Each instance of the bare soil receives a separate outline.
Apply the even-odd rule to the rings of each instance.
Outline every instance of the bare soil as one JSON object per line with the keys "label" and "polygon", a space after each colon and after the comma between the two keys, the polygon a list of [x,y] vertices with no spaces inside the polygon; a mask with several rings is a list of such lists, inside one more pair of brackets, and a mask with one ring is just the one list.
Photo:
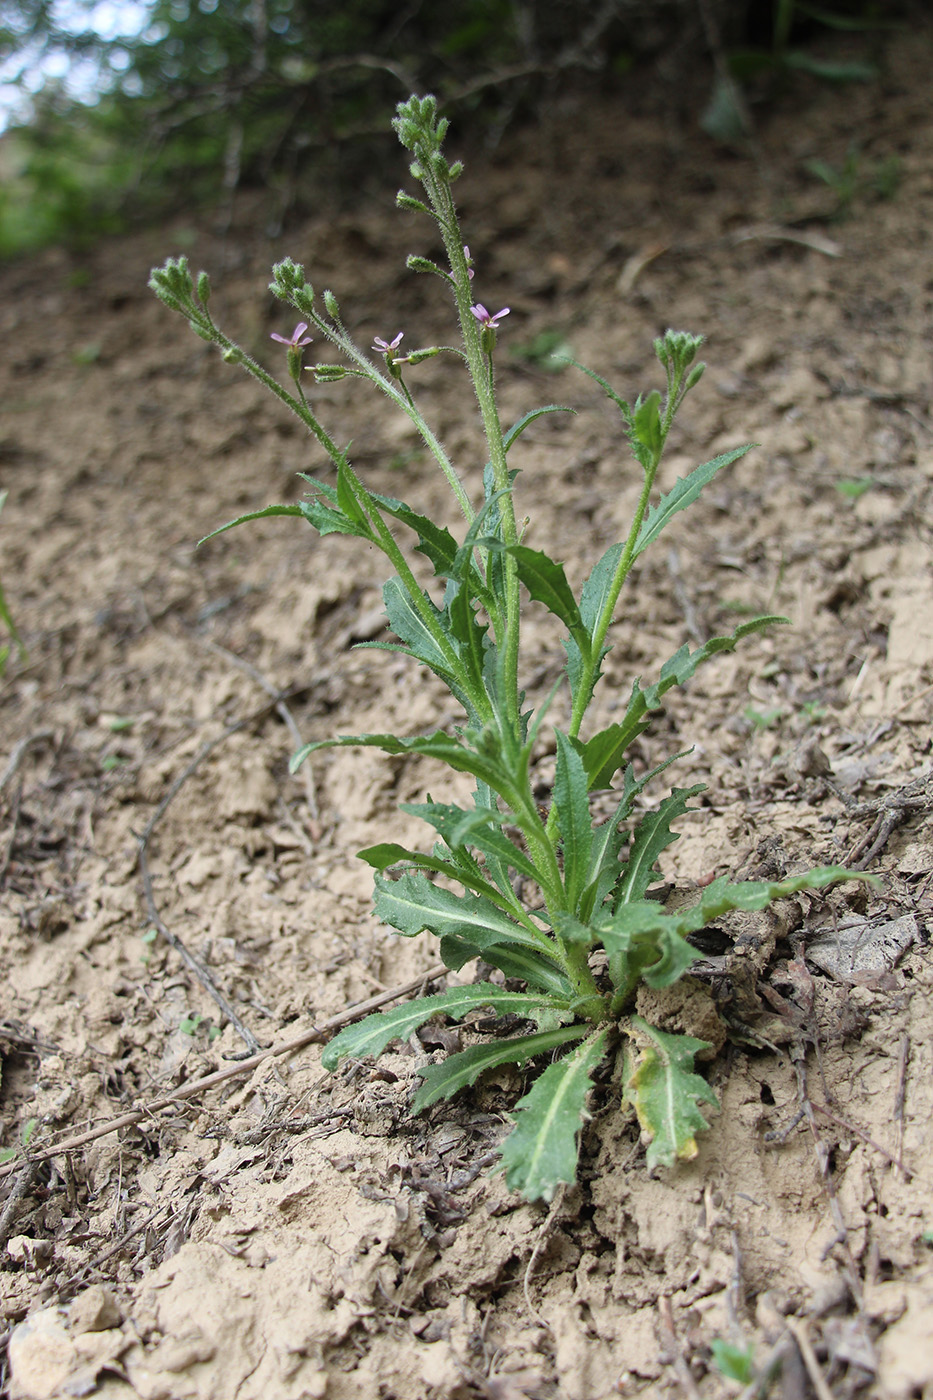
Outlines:
{"label": "bare soil", "polygon": [[[762,610],[793,619],[709,666],[668,705],[637,755],[644,765],[691,747],[668,777],[707,788],[658,872],[676,900],[719,873],[762,878],[834,861],[873,871],[879,883],[796,900],[710,933],[688,993],[640,1008],[714,1043],[704,1068],[722,1103],[692,1162],[652,1173],[613,1076],[595,1089],[578,1184],[547,1207],[522,1203],[488,1169],[521,1083],[509,1073],[413,1121],[405,1112],[417,1064],[451,1044],[443,1026],[381,1060],[327,1076],[310,1032],[348,1007],[432,973],[437,949],[377,926],[358,848],[384,838],[424,843],[425,832],[395,809],[444,781],[432,766],[342,750],[290,776],[286,761],[300,741],[368,730],[414,733],[458,718],[430,679],[404,657],[352,646],[382,636],[381,562],[351,542],[269,519],[196,547],[198,539],[235,514],[299,496],[298,471],[322,469],[298,422],[155,302],[145,287],[150,266],[179,251],[214,273],[216,319],[277,373],[285,368],[269,333],[292,328],[265,290],[271,262],[289,252],[339,295],[347,323],[363,342],[404,329],[408,346],[450,340],[449,310],[440,284],[405,272],[406,252],[435,253],[427,222],[392,210],[404,162],[380,172],[373,203],[267,238],[267,209],[244,200],[226,239],[196,217],[71,256],[57,251],[2,270],[2,580],[29,654],[9,659],[0,691],[3,764],[0,794],[2,1142],[21,1151],[4,1166],[0,1284],[15,1396],[172,1400],[600,1399],[620,1395],[724,1397],[743,1390],[714,1360],[713,1343],[737,1347],[763,1379],[745,1395],[933,1397],[933,1013],[930,996],[933,435],[931,32],[893,39],[882,80],[861,88],[795,87],[760,116],[755,158],[719,149],[645,98],[568,98],[490,155],[473,154],[459,190],[481,301],[512,307],[499,341],[503,418],[548,401],[579,410],[538,420],[514,451],[530,544],[556,548],[576,583],[623,527],[639,488],[614,412],[591,380],[535,363],[536,336],[554,331],[627,397],[657,384],[650,342],[667,325],[705,332],[710,369],[682,412],[663,484],[723,449],[753,439],[759,447],[725,471],[647,558],[613,634],[598,716],[604,719],[685,640],[694,646]],[[314,390],[323,417],[373,486],[450,517],[443,484],[407,429],[352,381]],[[411,381],[476,495],[484,462],[475,413],[453,360],[418,369]],[[531,608],[525,679],[539,697],[560,672],[559,639]],[[811,156],[839,166],[857,146],[859,185],[843,220],[834,193],[802,169]],[[233,1057],[305,1036],[304,1047],[246,1067]],[[236,1028],[178,947],[198,959],[243,1028]],[[875,178],[896,159],[896,188]]]}

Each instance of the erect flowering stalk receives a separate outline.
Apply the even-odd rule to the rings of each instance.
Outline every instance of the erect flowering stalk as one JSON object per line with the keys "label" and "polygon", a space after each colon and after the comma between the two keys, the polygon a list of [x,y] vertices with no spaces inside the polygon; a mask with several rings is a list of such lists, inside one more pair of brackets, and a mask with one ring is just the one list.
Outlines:
{"label": "erect flowering stalk", "polygon": [[[503,675],[511,713],[519,714],[518,660],[520,637],[520,599],[518,569],[509,551],[520,542],[509,476],[504,438],[496,404],[491,354],[483,345],[483,335],[495,329],[484,324],[482,329],[473,308],[471,256],[462,236],[450,186],[462,171],[461,163],[448,164],[441,147],[449,124],[444,118],[436,119],[437,105],[435,97],[413,98],[399,105],[393,124],[402,144],[415,155],[410,171],[423,185],[444,242],[451,271],[450,275],[470,374],[483,421],[493,482],[501,518],[501,538],[505,551],[506,603],[503,632],[497,639],[503,654]],[[426,207],[401,194],[398,202],[405,207]]]}

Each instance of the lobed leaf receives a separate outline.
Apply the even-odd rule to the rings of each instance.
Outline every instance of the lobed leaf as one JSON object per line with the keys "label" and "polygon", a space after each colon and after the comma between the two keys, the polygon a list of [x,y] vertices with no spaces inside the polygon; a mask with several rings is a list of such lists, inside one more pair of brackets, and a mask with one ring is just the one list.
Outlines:
{"label": "lobed leaf", "polygon": [[591,650],[590,633],[585,626],[562,564],[552,559],[545,553],[520,544],[509,547],[507,552],[515,559],[519,578],[533,600],[540,602],[567,627],[584,657],[589,657]]}
{"label": "lobed leaf", "polygon": [[413,1102],[413,1111],[416,1113],[442,1099],[450,1098],[460,1090],[473,1084],[484,1071],[508,1063],[522,1065],[535,1056],[546,1053],[586,1034],[586,1027],[580,1024],[553,1028],[524,1036],[477,1045],[448,1057],[442,1063],[427,1066],[419,1071],[424,1081]]}
{"label": "lobed leaf", "polygon": [[289,771],[294,773],[311,753],[321,749],[335,747],[375,747],[390,755],[415,754],[436,759],[457,771],[469,773],[509,801],[513,787],[511,775],[488,743],[483,749],[468,747],[461,739],[438,730],[434,734],[407,739],[388,734],[346,735],[331,739],[311,742],[304,745],[291,757]]}
{"label": "lobed leaf", "polygon": [[503,1015],[515,1013],[532,1021],[549,1009],[540,995],[511,992],[487,982],[470,986],[454,987],[442,993],[397,1006],[388,1011],[376,1013],[340,1031],[327,1045],[322,1055],[322,1065],[332,1071],[342,1059],[351,1056],[358,1058],[377,1056],[395,1039],[407,1040],[410,1035],[434,1016],[443,1014],[457,1020],[471,1010],[489,1007]]}
{"label": "lobed leaf", "polygon": [[400,810],[423,819],[432,825],[449,847],[455,851],[470,845],[486,856],[490,856],[537,883],[541,881],[541,875],[532,861],[501,829],[502,823],[509,820],[508,816],[489,807],[477,806],[472,809],[465,809],[455,805],[429,802],[400,804]]}
{"label": "lobed leaf", "polygon": [[[429,855],[409,849],[397,843],[380,843],[359,851],[357,856],[382,874],[393,866],[406,865],[425,871],[429,870],[444,875],[489,898],[501,908],[513,910],[520,908],[514,895],[509,899],[501,889],[483,878],[477,862],[452,859],[436,854]],[[444,851],[439,844],[435,850]]]}
{"label": "lobed leaf", "polygon": [[586,1100],[591,1087],[592,1074],[605,1055],[608,1032],[604,1028],[544,1070],[528,1093],[516,1105],[515,1126],[500,1150],[508,1187],[519,1192],[529,1201],[542,1199],[550,1203],[559,1184],[575,1182],[579,1151],[579,1133],[587,1117]]}
{"label": "lobed leaf", "polygon": [[649,1141],[647,1160],[648,1166],[672,1166],[676,1159],[692,1159],[697,1153],[695,1133],[710,1127],[699,1107],[702,1102],[718,1107],[717,1097],[703,1078],[693,1072],[694,1056],[699,1050],[708,1048],[707,1043],[688,1036],[672,1035],[659,1030],[637,1016],[632,1016],[629,1033],[638,1046],[637,1056],[629,1057],[624,1087],[625,1097],[634,1107],[643,1132]]}

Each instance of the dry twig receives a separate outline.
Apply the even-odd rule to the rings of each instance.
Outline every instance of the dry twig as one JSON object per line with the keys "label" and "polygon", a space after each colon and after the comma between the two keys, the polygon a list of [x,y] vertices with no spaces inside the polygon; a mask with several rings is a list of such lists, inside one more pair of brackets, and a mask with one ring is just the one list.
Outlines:
{"label": "dry twig", "polygon": [[[30,1166],[74,1150],[125,1127],[132,1126],[162,1109],[198,1095],[228,1080],[251,1072],[266,1061],[293,1053],[316,1041],[327,1039],[331,1033],[388,1003],[417,991],[426,984],[445,974],[448,969],[442,964],[438,964],[410,982],[382,993],[345,1010],[319,1026],[314,1026],[281,1045],[263,1050],[249,1058],[181,1086],[141,1107],[57,1143],[48,1144],[36,1150],[29,1158]],[[10,1175],[23,1165],[21,1159],[0,1167],[0,1179]]]}

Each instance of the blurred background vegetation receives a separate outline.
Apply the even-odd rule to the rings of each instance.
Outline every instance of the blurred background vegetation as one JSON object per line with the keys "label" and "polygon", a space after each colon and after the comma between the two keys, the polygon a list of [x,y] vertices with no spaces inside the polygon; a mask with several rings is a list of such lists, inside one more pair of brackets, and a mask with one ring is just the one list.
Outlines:
{"label": "blurred background vegetation", "polygon": [[56,241],[79,246],[101,234],[197,205],[228,206],[238,188],[259,184],[272,193],[277,221],[299,210],[309,168],[333,179],[337,160],[343,185],[363,180],[390,141],[389,122],[396,103],[414,91],[433,91],[491,147],[510,123],[528,119],[569,84],[616,89],[640,69],[675,94],[682,73],[705,70],[706,102],[690,114],[714,140],[740,145],[752,130],[751,105],[804,72],[821,81],[865,80],[876,72],[879,33],[922,13],[926,0],[694,0],[313,0],[0,0],[0,232],[0,256],[10,256]]}

